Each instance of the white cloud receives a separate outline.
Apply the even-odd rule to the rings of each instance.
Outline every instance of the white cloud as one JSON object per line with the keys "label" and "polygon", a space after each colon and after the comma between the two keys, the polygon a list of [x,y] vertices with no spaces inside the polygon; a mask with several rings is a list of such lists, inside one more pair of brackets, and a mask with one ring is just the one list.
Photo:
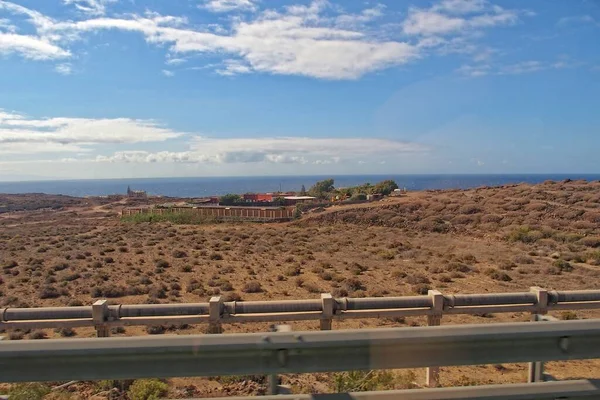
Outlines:
{"label": "white cloud", "polygon": [[542,62],[534,60],[529,61],[525,61],[513,64],[507,65],[502,67],[500,73],[503,74],[519,74],[535,72],[547,68]]}
{"label": "white cloud", "polygon": [[250,73],[252,70],[250,66],[246,65],[239,61],[235,60],[224,60],[224,66],[222,69],[218,69],[216,72],[221,75],[227,76],[231,76],[246,73]]}
{"label": "white cloud", "polygon": [[362,10],[359,14],[346,14],[338,15],[335,19],[335,26],[339,27],[350,28],[357,28],[366,23],[370,22],[379,18],[383,16],[386,6],[382,4],[378,4],[374,7]]}
{"label": "white cloud", "polygon": [[12,24],[10,20],[6,18],[0,18],[0,30],[4,30],[8,32],[12,33],[16,32],[17,28],[14,24]]}
{"label": "white cloud", "polygon": [[29,154],[52,153],[79,152],[88,152],[89,150],[76,144],[64,143],[40,140],[41,141],[34,141],[6,142],[1,139],[2,131],[0,128],[0,154],[13,155]]}
{"label": "white cloud", "polygon": [[492,5],[485,1],[449,0],[434,5],[428,9],[410,8],[408,17],[403,23],[403,32],[408,35],[433,36],[437,35],[460,34],[477,28],[489,28],[500,25],[511,25],[517,22],[520,11],[516,10],[507,10],[499,6]]}
{"label": "white cloud", "polygon": [[55,67],[55,71],[60,74],[63,75],[68,75],[72,74],[72,65],[68,63],[62,63],[64,64],[59,64]]}
{"label": "white cloud", "polygon": [[199,6],[213,12],[227,12],[237,10],[248,10],[252,11],[256,10],[256,6],[252,0],[208,0]]}
{"label": "white cloud", "polygon": [[164,62],[168,65],[178,65],[186,62],[186,59],[182,58],[171,58],[169,59],[168,59]]}
{"label": "white cloud", "polygon": [[461,74],[472,77],[478,77],[488,75],[491,71],[491,66],[487,64],[481,64],[477,65],[463,65],[455,71]]}
{"label": "white cloud", "polygon": [[596,21],[592,16],[588,15],[582,15],[580,16],[572,16],[560,18],[557,23],[557,26],[564,27],[569,25],[573,25],[578,24],[576,25],[587,24],[594,24],[600,26],[600,22]]}
{"label": "white cloud", "polygon": [[0,146],[4,152],[19,154],[64,151],[70,152],[89,151],[91,146],[102,144],[118,144],[150,142],[159,142],[178,137],[183,134],[160,126],[156,121],[124,118],[106,119],[72,118],[54,118],[32,119],[19,114],[0,110]]}
{"label": "white cloud", "polygon": [[18,53],[27,59],[38,60],[57,59],[69,57],[71,55],[69,51],[63,49],[43,39],[33,36],[16,34],[14,33],[0,33],[0,54]]}
{"label": "white cloud", "polygon": [[115,2],[118,0],[63,0],[64,5],[74,5],[77,10],[85,14],[94,15],[104,15],[106,11],[106,4]]}
{"label": "white cloud", "polygon": [[175,73],[174,72],[169,70],[164,70],[163,68],[162,72],[164,76],[165,75],[167,77],[171,77],[175,75]]}
{"label": "white cloud", "polygon": [[444,0],[437,4],[432,7],[432,11],[443,11],[452,14],[465,14],[478,12],[484,10],[486,6],[486,1],[482,0]]}
{"label": "white cloud", "polygon": [[[217,72],[229,75],[237,73],[258,72],[289,75],[301,75],[326,79],[355,79],[367,73],[409,62],[419,56],[417,47],[405,42],[383,40],[369,34],[363,29],[344,29],[339,24],[360,18],[364,21],[371,20],[382,14],[382,6],[364,10],[358,16],[339,14],[337,27],[334,18],[322,15],[326,3],[317,1],[308,6],[290,6],[281,11],[267,10],[248,20],[234,19],[229,29],[212,30],[194,29],[188,26],[185,18],[166,16],[148,12],[144,16],[128,15],[117,18],[95,18],[76,21],[55,21],[35,11],[7,2],[2,2],[10,12],[29,15],[31,24],[35,25],[40,36],[36,39],[63,43],[80,38],[83,33],[104,30],[116,30],[141,33],[149,44],[169,45],[170,54],[202,53],[223,54],[225,59],[225,68],[219,68]],[[54,45],[56,55],[69,56],[67,52]]]}
{"label": "white cloud", "polygon": [[[379,3],[350,14],[324,0],[315,0],[307,5],[290,5],[227,19],[226,23],[190,24],[186,17],[163,15],[150,11],[140,14],[108,15],[106,5],[117,0],[63,0],[64,4],[74,5],[83,17],[77,20],[59,20],[46,16],[39,12],[4,0],[0,0],[0,10],[25,16],[35,29],[35,35],[19,35],[15,33],[0,33],[0,53],[17,53],[29,59],[59,59],[73,56],[67,46],[78,40],[84,40],[86,34],[107,30],[141,34],[148,44],[167,47],[166,64],[174,66],[185,62],[188,54],[206,54],[221,59],[201,66],[190,66],[189,69],[213,69],[217,74],[228,76],[253,73],[263,73],[306,76],[321,79],[355,79],[372,72],[405,64],[423,57],[432,51],[442,55],[452,53],[473,54],[476,62],[487,62],[491,53],[472,42],[486,29],[516,24],[520,15],[531,15],[524,10],[504,9],[485,0],[442,0],[427,8],[410,8],[406,17],[399,26],[408,39],[403,41],[389,39],[389,33],[376,22],[385,15],[386,7]],[[258,10],[256,1],[250,0],[207,0],[198,5],[211,11]],[[169,76],[173,71],[163,70],[163,74]],[[472,74],[484,74],[480,69]]]}
{"label": "white cloud", "polygon": [[343,159],[353,159],[360,156],[390,156],[406,153],[424,152],[428,149],[418,144],[381,139],[359,138],[298,138],[292,137],[270,138],[235,138],[223,139],[199,137],[195,137],[190,144],[190,149],[182,152],[173,152],[121,151],[108,156],[101,155],[96,157],[95,161],[102,162],[120,162],[137,163],[160,162],[228,164],[254,163],[297,164],[313,164],[317,165],[338,163]]}
{"label": "white cloud", "polygon": [[467,23],[465,19],[458,17],[453,17],[429,10],[424,10],[412,9],[410,12],[409,17],[403,24],[403,32],[409,35],[426,35],[445,34],[461,30],[467,26]]}

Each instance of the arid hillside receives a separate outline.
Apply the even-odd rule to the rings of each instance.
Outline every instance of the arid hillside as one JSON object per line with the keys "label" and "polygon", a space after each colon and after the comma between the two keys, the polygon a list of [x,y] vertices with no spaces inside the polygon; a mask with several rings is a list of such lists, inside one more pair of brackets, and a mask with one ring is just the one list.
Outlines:
{"label": "arid hillside", "polygon": [[[199,302],[217,294],[236,300],[317,298],[322,292],[351,297],[424,294],[432,287],[446,293],[469,293],[523,291],[532,286],[566,290],[600,288],[600,183],[576,181],[475,189],[410,193],[400,198],[386,198],[375,203],[334,207],[307,213],[299,220],[283,224],[252,224],[175,225],[167,223],[124,223],[116,214],[125,203],[103,205],[67,202],[58,210],[0,214],[0,307],[23,307],[91,304],[96,298],[107,298],[116,303]],[[455,384],[468,379],[483,383],[524,380],[526,365],[501,367],[449,368],[442,376],[443,384]],[[197,395],[243,393],[238,382],[172,381],[173,386],[192,385]],[[425,322],[417,317],[400,320],[369,320],[334,323],[334,328],[418,325]],[[443,323],[484,323],[529,319],[527,314],[499,315],[445,317]],[[594,376],[598,365],[582,362],[548,367],[558,376]],[[288,378],[298,391],[323,390],[322,378]],[[196,333],[204,331],[203,326],[149,328],[148,333]],[[11,332],[10,339],[59,336],[65,332]],[[226,332],[268,330],[267,324],[225,326]],[[561,318],[591,317],[592,311],[556,315]],[[294,323],[294,329],[316,329],[316,323]],[[141,327],[114,334],[146,334]],[[78,336],[93,336],[93,331],[75,331]],[[255,393],[261,386],[257,383],[250,392]]]}

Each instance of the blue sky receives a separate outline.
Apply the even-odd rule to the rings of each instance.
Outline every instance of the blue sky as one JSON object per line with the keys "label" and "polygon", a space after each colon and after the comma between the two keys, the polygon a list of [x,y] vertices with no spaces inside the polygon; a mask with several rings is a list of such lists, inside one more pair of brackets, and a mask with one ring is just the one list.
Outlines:
{"label": "blue sky", "polygon": [[503,173],[600,172],[600,4],[596,1],[492,1],[480,0],[390,1],[144,0],[0,0],[0,180],[50,178],[114,178],[169,176],[270,175],[413,173]]}

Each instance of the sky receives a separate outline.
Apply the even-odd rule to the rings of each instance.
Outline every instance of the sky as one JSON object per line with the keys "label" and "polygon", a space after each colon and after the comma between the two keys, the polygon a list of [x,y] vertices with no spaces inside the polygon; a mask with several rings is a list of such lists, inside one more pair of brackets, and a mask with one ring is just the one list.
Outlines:
{"label": "sky", "polygon": [[0,180],[213,176],[442,173],[600,173],[600,1],[592,0],[488,0],[384,1],[155,0],[0,0]]}

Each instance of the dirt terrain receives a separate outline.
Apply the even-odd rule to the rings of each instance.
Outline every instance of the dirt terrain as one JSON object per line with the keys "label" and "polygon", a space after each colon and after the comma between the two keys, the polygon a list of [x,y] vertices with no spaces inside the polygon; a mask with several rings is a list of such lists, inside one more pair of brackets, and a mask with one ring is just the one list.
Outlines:
{"label": "dirt terrain", "polygon": [[[35,206],[16,207],[20,200],[31,205],[33,197],[1,195],[1,202],[18,211],[0,213],[0,307],[60,306],[90,304],[97,298],[107,298],[114,303],[201,302],[216,294],[238,300],[318,298],[321,292],[330,292],[337,297],[392,296],[422,294],[433,288],[446,293],[472,293],[526,291],[531,285],[560,290],[600,288],[600,182],[568,181],[489,188],[419,192],[366,204],[331,207],[323,211],[306,213],[299,221],[277,224],[238,223],[202,225],[175,225],[167,223],[124,223],[117,214],[127,201],[112,203],[73,198],[47,198],[51,206],[42,207],[44,195],[35,195]],[[223,380],[177,379],[169,380],[171,397],[253,394],[264,392],[262,379],[243,377]],[[441,379],[443,386],[525,381],[527,365],[442,368]],[[600,363],[592,362],[549,363],[547,370],[558,378],[600,376]],[[284,376],[295,392],[333,391],[331,374]],[[334,329],[424,325],[424,317],[403,319],[361,320],[334,324]],[[444,317],[442,323],[487,323],[529,320],[528,314],[514,314]],[[118,335],[157,333],[187,334],[204,332],[205,326],[148,328],[128,328]],[[422,369],[413,372],[399,371],[385,387],[403,387],[424,384]],[[8,332],[9,339],[59,337],[66,333],[48,330],[44,332]],[[225,333],[269,330],[268,324],[225,325]],[[104,390],[96,385],[80,384],[72,398],[86,398]],[[591,311],[554,314],[561,319],[596,317]],[[293,323],[293,330],[318,329],[318,322]],[[94,336],[94,331],[83,329],[72,332],[79,337]]]}

